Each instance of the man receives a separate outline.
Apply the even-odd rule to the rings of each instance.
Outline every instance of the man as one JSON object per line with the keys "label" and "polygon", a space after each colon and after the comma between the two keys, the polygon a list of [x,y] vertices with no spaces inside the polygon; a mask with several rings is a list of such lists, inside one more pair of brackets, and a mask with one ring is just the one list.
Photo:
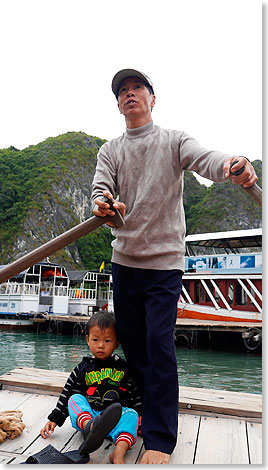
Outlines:
{"label": "man", "polygon": [[177,304],[181,288],[181,279],[184,269],[184,254],[185,224],[183,206],[183,170],[191,170],[216,182],[223,182],[230,177],[230,165],[234,160],[238,160],[232,171],[245,167],[241,175],[232,177],[232,182],[248,188],[258,180],[250,161],[243,157],[232,157],[222,153],[204,149],[193,138],[181,131],[163,129],[153,124],[151,115],[156,99],[152,83],[148,76],[134,69],[123,69],[113,77],[112,89],[117,99],[119,111],[125,116],[126,131],[122,136],[105,144],[100,148],[92,192],[93,211],[96,216],[115,215],[102,197],[119,198],[113,205],[125,216],[125,225],[119,229],[113,229],[113,268],[114,308],[121,342],[126,358],[136,375],[143,397],[143,409],[141,427],[146,451],[141,460],[141,464],[167,464],[176,444],[178,413],[178,382],[173,333],[177,315]]}

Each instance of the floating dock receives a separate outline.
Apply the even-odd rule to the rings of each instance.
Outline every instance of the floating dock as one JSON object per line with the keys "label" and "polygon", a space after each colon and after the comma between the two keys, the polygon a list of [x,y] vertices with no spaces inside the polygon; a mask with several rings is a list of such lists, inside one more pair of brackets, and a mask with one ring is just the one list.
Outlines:
{"label": "floating dock", "polygon": [[[180,387],[178,424],[179,428],[177,445],[170,459],[170,464],[182,465],[189,464],[262,464],[262,395],[186,387]],[[23,413],[23,420],[26,425],[25,429],[19,437],[13,440],[5,440],[0,446],[0,464],[19,464],[25,461],[27,457],[37,452],[50,444],[63,452],[78,449],[82,441],[82,435],[73,429],[68,418],[61,428],[57,428],[52,436],[44,440],[39,434],[40,430],[47,421],[48,414],[53,409],[64,384],[69,374],[65,372],[54,371],[24,367],[20,367],[0,376],[0,410],[20,409]],[[106,438],[101,448],[91,454],[89,464],[109,464],[109,455],[112,451],[113,443]],[[145,451],[142,438],[138,437],[137,443],[126,455],[126,464],[138,464]]]}
{"label": "floating dock", "polygon": [[[212,341],[212,335],[224,334],[228,336],[226,343],[230,347],[231,342],[227,343],[231,336],[230,334],[235,334],[234,344],[239,345],[239,342],[245,350],[257,352],[261,352],[262,332],[262,322],[230,321],[219,321],[207,319],[191,319],[178,317],[176,323],[174,334],[176,344],[180,344],[187,347],[196,347],[205,342],[210,345]],[[36,329],[44,329],[50,332],[56,333],[67,332],[79,336],[85,334],[85,326],[90,317],[85,315],[66,315],[48,314],[42,318],[36,317],[32,319]],[[253,336],[256,340],[252,341]]]}
{"label": "floating dock", "polygon": [[[237,321],[233,322],[229,321],[225,321],[203,320],[195,319],[177,318],[176,323],[176,328],[192,331],[193,330],[220,331],[243,332],[250,328],[257,328],[262,329],[262,322],[249,322]],[[35,325],[53,322],[56,326],[56,322],[60,322],[73,325],[78,324],[85,325],[91,317],[83,315],[66,315],[48,314],[42,318],[35,317],[32,321]]]}

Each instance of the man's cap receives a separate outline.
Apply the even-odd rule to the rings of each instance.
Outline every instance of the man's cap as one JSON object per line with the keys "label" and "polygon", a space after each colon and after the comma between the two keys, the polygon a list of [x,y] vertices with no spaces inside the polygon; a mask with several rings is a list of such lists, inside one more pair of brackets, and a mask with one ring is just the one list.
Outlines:
{"label": "man's cap", "polygon": [[118,95],[119,87],[122,81],[126,79],[131,77],[135,77],[140,79],[148,85],[152,90],[153,94],[154,94],[153,85],[151,80],[147,75],[142,72],[138,71],[134,69],[123,69],[116,73],[112,81],[112,90],[116,97],[117,99]]}

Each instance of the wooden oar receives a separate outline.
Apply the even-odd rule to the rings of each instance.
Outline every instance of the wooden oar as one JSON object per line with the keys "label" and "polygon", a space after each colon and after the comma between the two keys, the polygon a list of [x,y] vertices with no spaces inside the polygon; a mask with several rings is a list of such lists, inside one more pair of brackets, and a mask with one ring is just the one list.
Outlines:
{"label": "wooden oar", "polygon": [[[112,222],[115,227],[117,228],[121,227],[125,223],[123,218],[119,211],[113,208],[111,209],[116,212],[114,216],[110,216],[100,217],[94,216],[60,235],[54,239],[37,248],[31,252],[16,260],[10,264],[0,269],[0,284],[4,282],[38,262],[77,240],[83,236],[91,232],[107,222]],[[115,201],[110,199],[104,201],[110,203],[111,207]]]}
{"label": "wooden oar", "polygon": [[248,188],[243,187],[243,188],[250,196],[251,197],[257,202],[259,206],[262,206],[262,189],[255,183],[254,185]]}
{"label": "wooden oar", "polygon": [[[262,206],[262,190],[256,183],[251,186],[252,187],[246,188],[242,186],[241,186],[249,195],[251,197],[258,203],[258,205]],[[239,176],[244,170],[245,167],[244,166],[238,170],[234,171],[232,171],[230,170],[231,175]],[[231,164],[231,168],[237,163],[239,162],[236,160]]]}

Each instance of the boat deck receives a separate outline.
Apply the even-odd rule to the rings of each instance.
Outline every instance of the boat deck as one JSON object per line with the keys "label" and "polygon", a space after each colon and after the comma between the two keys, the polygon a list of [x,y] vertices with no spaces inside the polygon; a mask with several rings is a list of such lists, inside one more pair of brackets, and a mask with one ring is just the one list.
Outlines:
{"label": "boat deck", "polygon": [[[262,399],[261,395],[186,387],[180,387],[180,412],[178,416],[179,431],[177,445],[171,457],[170,464],[262,464],[262,430],[261,419]],[[18,368],[1,376],[0,409],[20,409],[23,413],[23,420],[26,425],[25,429],[19,437],[13,440],[5,440],[0,446],[0,464],[18,464],[25,461],[27,457],[51,444],[62,452],[77,449],[83,440],[81,434],[73,429],[68,418],[62,428],[57,428],[52,436],[44,441],[39,434],[40,429],[47,421],[47,416],[56,403],[58,396],[69,373],[33,368]],[[106,439],[100,449],[91,454],[89,464],[109,464],[109,455],[113,447],[112,442]],[[143,439],[139,437],[134,447],[127,453],[126,464],[138,464],[144,452]]]}

